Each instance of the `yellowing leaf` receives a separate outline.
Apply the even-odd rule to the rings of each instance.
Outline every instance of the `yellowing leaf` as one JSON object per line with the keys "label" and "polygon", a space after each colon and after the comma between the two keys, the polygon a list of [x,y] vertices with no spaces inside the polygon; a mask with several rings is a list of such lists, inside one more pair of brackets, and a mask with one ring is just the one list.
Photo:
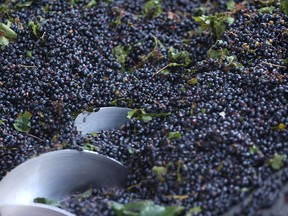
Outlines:
{"label": "yellowing leaf", "polygon": [[167,173],[167,168],[166,168],[162,166],[154,166],[152,169],[152,170],[156,175],[158,179],[158,180],[162,181],[164,180],[163,176]]}
{"label": "yellowing leaf", "polygon": [[191,78],[190,81],[189,79],[187,83],[190,85],[195,85],[199,82],[198,81],[197,77],[193,77],[195,78]]}

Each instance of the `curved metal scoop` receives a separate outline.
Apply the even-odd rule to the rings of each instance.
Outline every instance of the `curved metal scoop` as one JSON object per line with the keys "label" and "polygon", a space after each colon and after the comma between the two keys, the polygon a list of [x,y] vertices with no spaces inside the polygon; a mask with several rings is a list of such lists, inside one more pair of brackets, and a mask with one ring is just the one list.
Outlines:
{"label": "curved metal scoop", "polygon": [[14,205],[0,205],[0,215],[3,216],[76,216],[62,209],[51,206],[40,204],[20,205],[16,205],[12,204]]}
{"label": "curved metal scoop", "polygon": [[99,111],[95,112],[84,112],[78,115],[76,119],[74,124],[77,128],[78,131],[82,133],[82,135],[84,135],[93,132],[97,132],[103,130],[115,129],[119,128],[124,124],[128,122],[129,120],[127,117],[128,112],[132,110],[133,109],[121,107],[102,107]]}
{"label": "curved metal scoop", "polygon": [[122,164],[111,158],[90,151],[64,150],[59,150],[43,154],[26,161],[18,166],[5,176],[0,183],[0,204],[28,204],[33,203],[34,198],[44,197],[55,201],[59,201],[65,197],[74,194],[77,192],[83,192],[91,188],[100,187],[121,187],[125,186],[128,174],[128,170]]}

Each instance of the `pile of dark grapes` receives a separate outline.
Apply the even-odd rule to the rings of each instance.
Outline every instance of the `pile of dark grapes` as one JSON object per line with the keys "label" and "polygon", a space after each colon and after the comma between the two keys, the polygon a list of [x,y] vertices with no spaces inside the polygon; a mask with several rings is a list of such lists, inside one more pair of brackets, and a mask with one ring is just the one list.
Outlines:
{"label": "pile of dark grapes", "polygon": [[[100,188],[90,191],[89,196],[74,195],[60,202],[61,207],[77,215],[115,215],[111,206],[112,201],[125,204],[142,200],[151,200],[160,206],[185,206],[184,215],[201,215],[222,215],[247,197],[247,201],[234,211],[235,215],[269,215],[278,211],[274,204],[287,183],[288,143],[288,18],[279,1],[210,1],[182,0],[160,1],[148,10],[147,3],[158,1],[131,0],[91,1],[87,0],[53,1],[44,0],[27,2],[23,0],[0,3],[0,23],[11,22],[11,28],[17,35],[17,39],[4,46],[0,52],[0,180],[15,167],[33,156],[59,149],[78,149],[87,148],[119,160],[131,170],[127,187],[121,190]],[[118,130],[104,131],[82,137],[73,126],[74,116],[83,111],[106,106],[121,106],[144,110],[147,114],[155,114],[150,121],[145,121],[139,116],[133,119]],[[14,124],[25,112],[30,114],[28,129],[19,130]],[[0,29],[0,39],[6,34]],[[157,173],[158,168],[166,171],[161,174]],[[205,25],[195,17],[206,20]],[[270,208],[272,212],[268,213],[263,211]],[[274,174],[283,168],[281,174]],[[2,9],[7,5],[9,9]]]}

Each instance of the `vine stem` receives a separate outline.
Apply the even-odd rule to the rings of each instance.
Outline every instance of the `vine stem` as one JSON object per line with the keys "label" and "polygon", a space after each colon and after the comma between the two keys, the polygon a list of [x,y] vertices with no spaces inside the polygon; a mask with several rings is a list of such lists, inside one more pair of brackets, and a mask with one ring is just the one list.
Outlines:
{"label": "vine stem", "polygon": [[169,64],[160,69],[156,72],[154,73],[152,77],[156,76],[157,75],[162,71],[169,67],[171,65]]}

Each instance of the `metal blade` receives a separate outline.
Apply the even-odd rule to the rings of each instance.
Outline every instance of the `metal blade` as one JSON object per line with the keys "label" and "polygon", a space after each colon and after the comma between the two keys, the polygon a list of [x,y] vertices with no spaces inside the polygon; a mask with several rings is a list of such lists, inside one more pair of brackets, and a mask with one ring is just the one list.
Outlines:
{"label": "metal blade", "polygon": [[78,131],[82,133],[82,135],[93,132],[97,132],[103,130],[117,129],[129,121],[127,117],[128,112],[132,110],[133,109],[121,107],[102,107],[99,111],[95,112],[84,112],[78,115],[76,119],[74,124],[77,128]]}
{"label": "metal blade", "polygon": [[26,204],[33,203],[34,198],[43,197],[57,201],[63,199],[63,197],[71,195],[77,192],[83,192],[91,188],[102,187],[123,187],[125,186],[128,174],[128,170],[121,164],[115,160],[91,151],[63,150],[59,150],[40,155],[21,164],[11,171],[0,183],[0,204]]}
{"label": "metal blade", "polygon": [[0,205],[0,216],[75,216],[75,215],[68,212],[59,208],[57,208],[52,206],[41,204],[32,204],[28,205]]}

